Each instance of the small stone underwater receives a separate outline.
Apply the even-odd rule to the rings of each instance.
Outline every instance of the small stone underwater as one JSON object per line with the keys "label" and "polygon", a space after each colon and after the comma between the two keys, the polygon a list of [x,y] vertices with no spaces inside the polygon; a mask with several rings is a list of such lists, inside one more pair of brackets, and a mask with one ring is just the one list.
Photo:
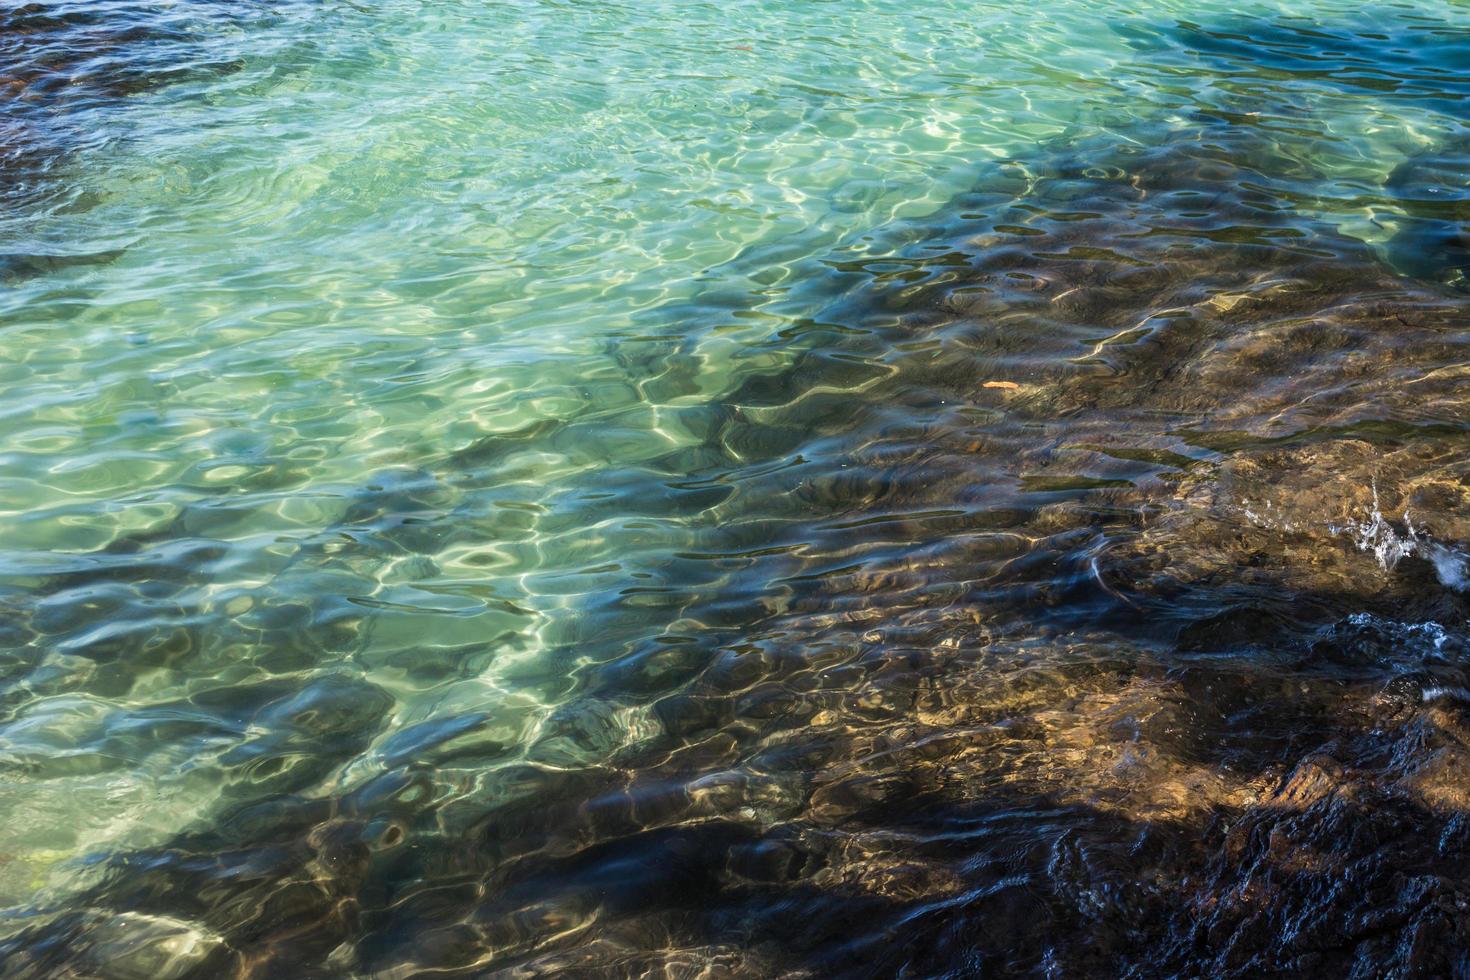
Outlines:
{"label": "small stone underwater", "polygon": [[[1225,19],[1120,33],[1142,59],[1219,73],[1220,103],[1056,134],[971,169],[970,187],[933,212],[870,224],[813,257],[783,258],[778,245],[741,251],[680,309],[770,315],[720,291],[742,277],[781,292],[786,325],[745,348],[712,394],[709,347],[676,332],[632,331],[599,349],[616,368],[578,381],[636,416],[576,407],[387,460],[367,477],[333,483],[330,505],[292,503],[320,459],[224,446],[253,464],[93,548],[17,559],[0,584],[0,779],[57,783],[149,766],[180,771],[177,793],[207,802],[188,823],[79,859],[86,872],[34,900],[8,877],[0,975],[17,977],[948,976],[1458,976],[1470,972],[1470,192],[1469,77],[1442,69],[1470,46],[1470,25],[1446,26],[1402,58],[1347,26]],[[1314,154],[1314,106],[1291,87],[1300,76],[1324,99],[1397,98],[1437,113],[1444,126],[1369,182],[1326,171]],[[27,259],[5,272],[37,280],[58,268]],[[393,618],[431,594],[437,619]],[[570,557],[545,571],[525,556],[560,550]],[[280,518],[260,531],[242,496]]]}

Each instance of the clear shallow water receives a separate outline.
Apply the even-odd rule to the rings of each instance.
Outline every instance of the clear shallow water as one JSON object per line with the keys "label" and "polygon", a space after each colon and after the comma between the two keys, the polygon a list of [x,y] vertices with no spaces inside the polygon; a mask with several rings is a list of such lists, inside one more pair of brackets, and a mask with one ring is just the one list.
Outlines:
{"label": "clear shallow water", "polygon": [[1461,668],[1463,505],[1467,15],[1458,5],[1279,8],[832,4],[800,5],[42,4],[7,13],[3,331],[0,793],[7,971],[26,974],[411,976],[425,971],[709,975],[1362,969],[1446,972],[1460,954]]}

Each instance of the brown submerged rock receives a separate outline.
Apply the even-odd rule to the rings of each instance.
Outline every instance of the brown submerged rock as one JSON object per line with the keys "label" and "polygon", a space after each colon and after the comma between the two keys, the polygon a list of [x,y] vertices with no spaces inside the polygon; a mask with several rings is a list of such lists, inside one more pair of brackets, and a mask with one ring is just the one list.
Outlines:
{"label": "brown submerged rock", "polygon": [[[203,44],[210,27],[248,14],[244,7],[214,2],[174,4],[132,0],[102,5],[74,0],[50,0],[40,3],[9,3],[0,9],[0,97],[6,110],[0,114],[0,207],[23,218],[44,210],[82,210],[95,204],[96,195],[84,187],[84,178],[75,165],[75,159],[115,138],[105,114],[119,110],[127,98],[174,83],[218,76],[237,70],[240,62]],[[76,252],[60,247],[49,251],[0,253],[0,282],[29,278],[76,266],[106,264],[122,253],[117,248]]]}
{"label": "brown submerged rock", "polygon": [[[577,694],[514,762],[447,755],[430,765],[400,761],[346,792],[291,783],[292,795],[244,803],[212,829],[120,862],[86,906],[190,922],[230,950],[239,976],[443,976],[1450,976],[1470,972],[1470,680],[1454,561],[1470,539],[1466,299],[1442,284],[1399,277],[1369,249],[1298,207],[1314,176],[1292,160],[1227,129],[1204,126],[1054,149],[999,167],[938,221],[901,230],[911,249],[837,267],[843,291],[821,318],[849,329],[841,359],[814,348],[784,375],[754,379],[712,415],[709,456],[732,468],[812,452],[710,505],[713,538],[764,549],[741,575],[678,608],[662,641],[578,670]],[[0,947],[16,976],[76,967],[87,924],[63,916]]]}

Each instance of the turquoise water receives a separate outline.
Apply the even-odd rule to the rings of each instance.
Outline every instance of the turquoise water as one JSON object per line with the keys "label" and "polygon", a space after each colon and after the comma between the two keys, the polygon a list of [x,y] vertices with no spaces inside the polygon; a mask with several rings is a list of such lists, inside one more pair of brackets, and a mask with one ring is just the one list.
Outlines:
{"label": "turquoise water", "polygon": [[[825,897],[748,900],[756,908],[814,918],[837,937],[884,929],[894,942],[945,907],[962,919],[979,854],[880,856],[831,799],[822,772],[880,770],[899,746],[923,761],[993,743],[1018,703],[1048,730],[1106,709],[1079,696],[1065,665],[1153,660],[1165,675],[1179,639],[1115,622],[1148,579],[1076,591],[1121,543],[1191,509],[1206,491],[1231,529],[1313,525],[1343,571],[1331,586],[1290,579],[1306,636],[1348,615],[1461,615],[1451,573],[1432,580],[1438,606],[1405,612],[1394,572],[1347,545],[1331,521],[1365,520],[1370,478],[1391,498],[1389,518],[1423,512],[1449,569],[1458,561],[1460,503],[1412,496],[1460,444],[1458,339],[1369,333],[1318,363],[1315,342],[1224,350],[1232,370],[1199,375],[1212,396],[1154,404],[1136,393],[1200,354],[1146,325],[1184,301],[1112,299],[1058,328],[1062,290],[1042,310],[964,278],[1029,235],[1063,237],[1100,212],[1036,195],[1071,146],[1085,155],[1075,180],[1130,181],[1115,155],[1219,146],[1247,171],[1166,188],[1150,207],[1156,236],[1203,213],[1251,212],[1197,240],[1247,244],[1193,278],[1261,266],[1215,299],[1339,274],[1265,253],[1332,256],[1343,279],[1318,309],[1394,301],[1458,313],[1470,12],[1461,4],[66,3],[10,14],[1,67],[14,115],[3,131],[10,191],[0,218],[0,897],[18,971],[71,968],[100,975],[409,975],[445,971],[859,970],[732,907],[767,880],[729,859],[732,885],[629,884],[620,862],[660,866],[645,836],[720,824],[739,844],[678,839],[678,848],[761,849],[808,831],[824,838]],[[1226,503],[1231,453],[1316,443],[1331,429],[1412,463],[1321,463],[1344,483],[1300,488],[1301,506],[1341,511],[1253,522],[1264,476]],[[922,708],[915,691],[1000,687],[967,695],[985,721]],[[1111,754],[1029,762],[1029,779],[1121,765]],[[1197,619],[1230,609],[1253,579],[1209,581]],[[1325,378],[1364,349],[1405,370]],[[265,925],[241,910],[305,888]],[[1301,746],[1259,764],[1261,785],[1295,766]],[[1010,218],[980,229],[1003,180]],[[1148,252],[1165,278],[1189,248]],[[1393,426],[1426,426],[1438,456]],[[1164,802],[1111,801],[1134,817]],[[1269,555],[1299,555],[1299,541],[1260,546]]]}

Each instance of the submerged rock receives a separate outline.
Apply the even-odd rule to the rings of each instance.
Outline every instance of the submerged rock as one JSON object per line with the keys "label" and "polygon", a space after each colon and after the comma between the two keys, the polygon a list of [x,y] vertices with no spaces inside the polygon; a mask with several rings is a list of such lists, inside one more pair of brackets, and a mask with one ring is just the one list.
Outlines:
{"label": "submerged rock", "polygon": [[1462,138],[1441,144],[1400,164],[1389,177],[1385,185],[1402,214],[1392,219],[1400,228],[1389,245],[1390,262],[1406,274],[1427,278],[1446,278],[1464,285],[1470,278],[1470,139]]}
{"label": "submerged rock", "polygon": [[[99,147],[117,135],[98,123],[98,112],[116,111],[127,98],[174,83],[227,74],[240,68],[239,60],[205,42],[214,29],[247,13],[234,5],[213,2],[167,3],[133,0],[101,5],[73,0],[38,3],[12,3],[0,10],[0,96],[7,109],[0,121],[0,208],[27,214],[40,210],[81,210],[94,204],[97,197],[86,189],[72,162],[76,155]],[[73,252],[59,249],[0,255],[0,281],[47,274],[65,268],[110,262],[120,254],[118,248]]]}
{"label": "submerged rock", "polygon": [[[710,412],[699,477],[741,487],[699,500],[717,587],[676,598],[666,630],[597,661],[581,648],[566,653],[566,696],[520,756],[474,712],[400,730],[348,776],[393,707],[389,695],[356,678],[299,674],[342,627],[322,589],[309,604],[241,605],[246,634],[285,648],[284,677],[205,688],[192,702],[249,730],[221,759],[231,791],[209,824],[124,856],[78,901],[96,916],[180,924],[237,952],[240,976],[643,975],[652,971],[804,976],[1051,974],[1071,976],[1448,975],[1466,971],[1470,846],[1467,828],[1466,600],[1456,563],[1469,542],[1465,295],[1384,265],[1372,248],[1301,208],[1318,175],[1248,130],[1205,121],[1051,146],[996,166],[938,218],[874,232],[906,247],[834,257],[822,323],[841,339],[793,353],[791,369],[755,377]],[[422,561],[462,519],[450,482],[416,470],[384,474],[295,560],[308,571],[388,556]],[[95,918],[59,915],[0,945],[8,968],[80,972],[111,934]],[[442,464],[473,486],[496,476],[494,466],[561,428],[550,424],[491,437]],[[124,637],[108,647],[85,635],[76,656],[98,663],[154,652]],[[141,602],[146,587],[57,577],[113,603]],[[70,642],[77,627],[40,608],[23,625]],[[193,646],[160,666],[194,662]]]}
{"label": "submerged rock", "polygon": [[1470,30],[1444,22],[1429,28],[1418,17],[1377,19],[1369,29],[1354,19],[1326,21],[1319,17],[1257,14],[1204,19],[1182,18],[1151,31],[1126,23],[1114,29],[1152,59],[1189,66],[1192,71],[1209,71],[1233,82],[1251,82],[1263,87],[1285,88],[1282,82],[1303,82],[1314,88],[1369,96],[1388,104],[1415,104],[1455,118],[1466,118],[1470,81],[1454,69],[1470,60]]}
{"label": "submerged rock", "polygon": [[37,978],[61,975],[91,978],[115,978],[119,980],[186,980],[191,977],[235,975],[241,964],[235,953],[217,936],[186,921],[169,917],[124,912],[112,915],[80,913],[61,917],[51,928],[69,937],[66,947],[29,950],[6,963],[6,977]]}

